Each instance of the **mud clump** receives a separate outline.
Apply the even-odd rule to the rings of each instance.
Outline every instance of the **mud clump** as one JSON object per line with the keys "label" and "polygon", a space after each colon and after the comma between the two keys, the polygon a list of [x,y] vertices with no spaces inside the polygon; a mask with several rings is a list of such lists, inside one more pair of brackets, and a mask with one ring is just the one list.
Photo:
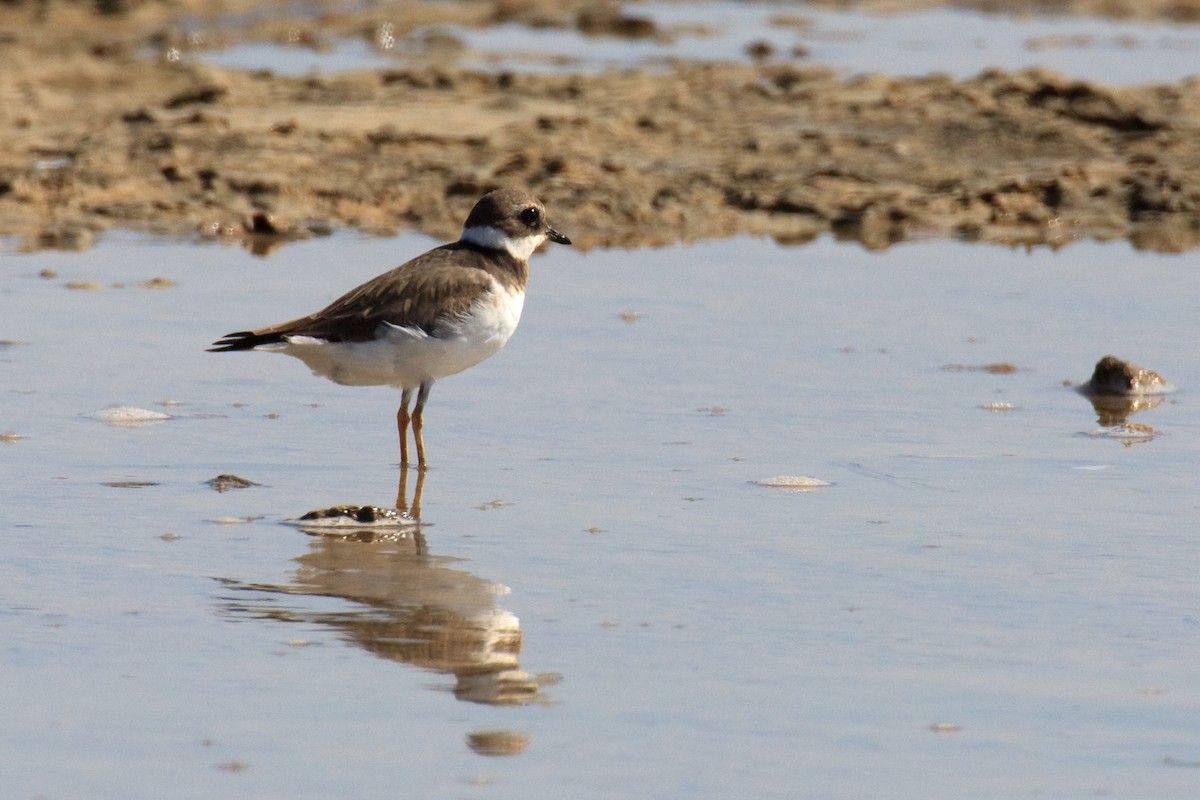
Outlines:
{"label": "mud clump", "polygon": [[1170,390],[1169,384],[1157,373],[1108,354],[1097,362],[1090,380],[1077,389],[1086,395],[1132,396],[1161,394]]}
{"label": "mud clump", "polygon": [[1098,361],[1090,379],[1076,388],[1078,392],[1089,399],[1097,415],[1097,421],[1105,428],[1100,435],[1121,440],[1127,447],[1132,443],[1148,441],[1159,433],[1149,426],[1127,422],[1131,415],[1157,407],[1172,388],[1158,373],[1108,354]]}
{"label": "mud clump", "polygon": [[303,522],[334,521],[345,521],[365,524],[396,521],[400,518],[400,514],[393,509],[387,509],[372,505],[359,506],[355,505],[341,505],[324,509],[320,509],[307,512],[298,519]]}
{"label": "mud clump", "polygon": [[233,474],[221,474],[205,482],[208,486],[219,493],[223,493],[232,490],[248,488],[261,485],[260,484]]}

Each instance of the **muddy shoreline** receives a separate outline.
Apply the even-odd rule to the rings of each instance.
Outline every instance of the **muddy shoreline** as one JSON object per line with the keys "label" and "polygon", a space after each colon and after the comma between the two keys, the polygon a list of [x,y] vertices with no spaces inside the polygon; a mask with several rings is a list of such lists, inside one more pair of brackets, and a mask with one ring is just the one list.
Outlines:
{"label": "muddy shoreline", "polygon": [[[539,75],[465,70],[432,45],[426,63],[305,78],[216,68],[187,48],[211,45],[180,26],[181,7],[144,2],[99,15],[90,4],[0,4],[0,236],[19,237],[26,247],[85,248],[108,228],[250,240],[259,249],[344,227],[385,234],[411,229],[451,238],[474,198],[499,184],[532,188],[582,247],[637,247],[746,233],[800,243],[827,231],[877,249],[914,237],[940,236],[1017,245],[1063,245],[1078,239],[1128,239],[1138,248],[1180,252],[1200,245],[1200,80],[1139,87],[1108,87],[1039,70],[985,73],[970,79],[869,76],[846,80],[829,69],[782,57],[744,64],[677,63],[662,71]],[[655,36],[661,33],[637,24],[636,6],[589,18],[589,5],[494,2],[430,7],[421,13],[454,14],[454,24],[590,25],[599,36]],[[332,36],[378,34],[387,3],[363,12],[244,25],[224,35],[318,47]],[[1185,19],[1198,3],[1153,4],[1165,18]],[[395,37],[411,34],[425,18],[406,9],[406,23],[386,29]]]}

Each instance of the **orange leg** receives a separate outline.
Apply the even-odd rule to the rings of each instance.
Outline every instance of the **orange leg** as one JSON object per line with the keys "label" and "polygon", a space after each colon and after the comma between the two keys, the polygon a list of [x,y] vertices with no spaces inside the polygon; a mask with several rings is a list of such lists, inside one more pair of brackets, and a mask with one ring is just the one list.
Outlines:
{"label": "orange leg", "polygon": [[427,469],[427,465],[422,433],[423,427],[423,410],[431,389],[432,381],[425,381],[420,386],[412,414],[411,423],[417,452],[418,468],[422,472]]}

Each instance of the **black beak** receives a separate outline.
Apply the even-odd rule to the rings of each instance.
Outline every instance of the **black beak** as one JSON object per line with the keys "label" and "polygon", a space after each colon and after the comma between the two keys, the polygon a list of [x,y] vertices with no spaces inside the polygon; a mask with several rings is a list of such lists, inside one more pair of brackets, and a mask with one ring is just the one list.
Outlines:
{"label": "black beak", "polygon": [[572,244],[570,238],[552,228],[547,228],[546,233],[547,238],[554,242],[567,245]]}

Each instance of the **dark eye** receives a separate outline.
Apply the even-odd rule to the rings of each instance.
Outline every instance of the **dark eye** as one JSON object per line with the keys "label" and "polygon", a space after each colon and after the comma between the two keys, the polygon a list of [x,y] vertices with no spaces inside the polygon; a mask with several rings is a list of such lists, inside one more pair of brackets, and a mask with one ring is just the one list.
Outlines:
{"label": "dark eye", "polygon": [[520,221],[527,226],[531,228],[535,228],[539,226],[540,222],[540,214],[537,208],[533,207],[529,207],[522,211],[519,216]]}

